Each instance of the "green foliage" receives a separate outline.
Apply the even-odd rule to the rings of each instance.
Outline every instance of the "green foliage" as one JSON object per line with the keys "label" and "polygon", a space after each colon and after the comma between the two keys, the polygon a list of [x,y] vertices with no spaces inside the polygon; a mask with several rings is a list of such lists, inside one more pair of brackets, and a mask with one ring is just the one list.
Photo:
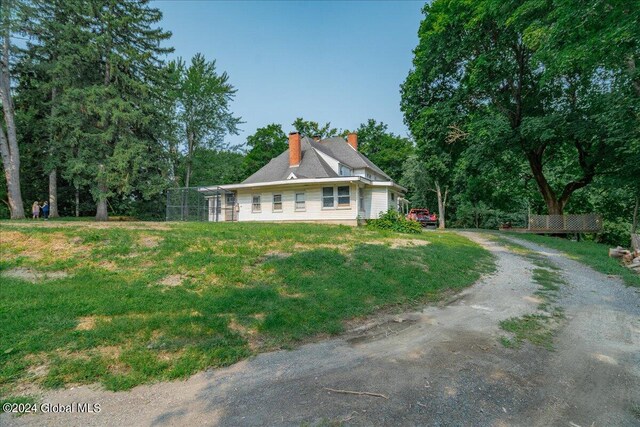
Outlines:
{"label": "green foliage", "polygon": [[[47,227],[32,227],[20,222],[2,224],[2,229],[12,231],[12,239],[0,240],[0,269],[3,273],[17,267],[39,271],[66,271],[69,276],[30,283],[19,278],[3,276],[0,291],[0,392],[7,397],[17,392],[14,388],[32,382],[49,387],[61,387],[67,384],[100,382],[110,390],[125,390],[142,383],[186,377],[206,368],[229,365],[254,353],[292,346],[317,334],[341,333],[345,320],[369,315],[385,307],[405,308],[441,299],[446,293],[471,285],[491,265],[491,255],[478,245],[458,235],[436,232],[412,237],[430,242],[426,245],[392,247],[403,235],[360,228],[306,224],[247,224],[187,223],[162,225],[149,223],[96,228],[86,223],[49,222]],[[48,365],[49,371],[43,378],[32,376],[34,366]],[[37,243],[38,257],[27,258],[23,249]]]}
{"label": "green foliage", "polygon": [[288,139],[280,124],[270,124],[265,127],[257,129],[255,133],[247,138],[247,146],[250,148],[245,157],[243,162],[244,174],[247,177],[256,172],[271,160],[285,151],[288,147]]}
{"label": "green foliage", "polygon": [[422,233],[422,227],[420,223],[416,221],[406,219],[404,215],[393,209],[389,209],[387,212],[383,213],[376,219],[367,220],[367,226],[374,229],[383,230],[388,230],[401,233],[415,234]]}
{"label": "green foliage", "polygon": [[[193,152],[191,163],[191,186],[218,185],[240,182],[244,178],[243,169],[243,164],[245,156],[241,153],[225,150],[216,150],[204,148],[198,148]],[[183,157],[178,169],[178,173],[184,177],[186,159]]]}
{"label": "green foliage", "polygon": [[295,130],[305,136],[311,137],[318,136],[322,139],[338,135],[344,133],[335,128],[331,128],[330,121],[322,125],[317,122],[304,120],[303,118],[297,118],[292,124]]}
{"label": "green foliage", "polygon": [[618,246],[628,247],[630,243],[631,229],[631,224],[624,221],[615,222],[617,221],[610,221],[605,219],[603,222],[603,232],[596,236],[596,242]]}
{"label": "green foliage", "polygon": [[[406,121],[417,144],[417,158],[410,163],[404,181],[415,189],[412,197],[427,201],[429,188],[436,182],[443,188],[450,188],[453,196],[451,214],[462,225],[481,225],[490,212],[513,213],[575,212],[598,208],[593,199],[616,187],[624,191],[614,203],[623,205],[626,216],[638,191],[637,181],[640,153],[640,127],[637,120],[640,95],[639,60],[640,31],[637,23],[640,12],[637,2],[603,3],[596,0],[557,2],[484,0],[471,2],[457,1],[435,1],[425,6],[413,68],[402,86],[402,108]],[[591,203],[576,203],[577,198]],[[431,178],[423,178],[428,170]]]}
{"label": "green foliage", "polygon": [[361,124],[356,131],[358,135],[358,150],[366,156],[375,164],[388,174],[394,181],[399,182],[402,177],[404,164],[409,156],[413,153],[413,144],[409,139],[398,136],[388,131],[388,126],[382,122],[378,123],[373,119],[369,119],[366,123]]}
{"label": "green foliage", "polygon": [[194,151],[199,148],[221,149],[225,134],[237,134],[241,119],[233,116],[230,110],[230,104],[235,96],[236,90],[229,82],[229,77],[226,72],[219,74],[216,70],[215,60],[208,62],[202,54],[198,53],[192,59],[188,68],[181,58],[169,63],[168,72],[176,81],[175,88],[170,94],[175,101],[177,115],[176,119],[178,134],[177,138],[185,155],[186,168],[184,186],[190,186],[192,159]]}

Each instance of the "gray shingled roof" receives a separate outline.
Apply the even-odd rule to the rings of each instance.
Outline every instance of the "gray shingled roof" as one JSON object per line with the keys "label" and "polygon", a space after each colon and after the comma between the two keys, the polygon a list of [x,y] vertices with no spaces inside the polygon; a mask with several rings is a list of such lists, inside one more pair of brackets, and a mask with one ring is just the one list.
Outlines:
{"label": "gray shingled roof", "polygon": [[273,159],[266,165],[249,177],[242,183],[255,183],[286,180],[293,172],[297,178],[329,178],[338,176],[311,146],[310,142],[307,138],[303,138],[301,142],[301,161],[299,166],[293,167],[289,167],[289,149]]}
{"label": "gray shingled roof", "polygon": [[308,137],[302,137],[301,142],[301,161],[299,166],[289,167],[289,149],[273,159],[266,165],[246,179],[243,183],[257,183],[286,180],[293,172],[297,178],[330,178],[339,176],[322,158],[317,151],[321,152],[337,160],[341,163],[354,169],[368,167],[387,179],[392,179],[362,154],[355,150],[342,138],[334,137],[316,142]]}
{"label": "gray shingled roof", "polygon": [[365,168],[369,168],[386,178],[392,180],[389,176],[360,152],[353,149],[342,137],[332,137],[318,142],[311,141],[313,147],[329,155],[337,160],[341,163],[354,169]]}

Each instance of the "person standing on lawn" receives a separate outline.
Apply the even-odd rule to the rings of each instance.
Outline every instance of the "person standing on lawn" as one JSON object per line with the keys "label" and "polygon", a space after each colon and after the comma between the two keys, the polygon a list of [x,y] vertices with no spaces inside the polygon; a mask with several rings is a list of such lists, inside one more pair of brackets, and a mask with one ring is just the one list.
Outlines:
{"label": "person standing on lawn", "polygon": [[38,202],[39,201],[35,201],[32,206],[32,215],[33,215],[32,219],[38,219],[40,214],[40,206]]}
{"label": "person standing on lawn", "polygon": [[48,220],[49,210],[49,206],[47,201],[46,200],[43,204],[42,208],[43,218],[46,220]]}

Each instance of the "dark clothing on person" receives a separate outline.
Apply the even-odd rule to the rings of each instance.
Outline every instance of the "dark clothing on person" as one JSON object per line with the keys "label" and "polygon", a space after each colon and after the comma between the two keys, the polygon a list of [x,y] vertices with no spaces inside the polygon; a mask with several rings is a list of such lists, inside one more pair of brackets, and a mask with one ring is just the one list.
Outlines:
{"label": "dark clothing on person", "polygon": [[49,208],[48,204],[44,204],[42,207],[42,211],[44,219],[48,219],[49,213]]}

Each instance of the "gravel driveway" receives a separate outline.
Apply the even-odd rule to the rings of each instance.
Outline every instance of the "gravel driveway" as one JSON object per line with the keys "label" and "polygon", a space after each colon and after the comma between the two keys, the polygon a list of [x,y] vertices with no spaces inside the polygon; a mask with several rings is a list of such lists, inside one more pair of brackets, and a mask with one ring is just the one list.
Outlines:
{"label": "gravel driveway", "polygon": [[[619,279],[606,276],[555,252],[527,242],[517,242],[546,256],[556,264],[567,284],[562,286],[557,303],[566,313],[556,333],[553,351],[527,344],[518,349],[505,349],[497,340],[506,333],[499,328],[500,320],[537,312],[538,301],[534,294],[538,286],[532,279],[534,264],[476,233],[463,233],[491,250],[497,257],[498,271],[463,292],[450,304],[400,316],[381,318],[340,338],[302,346],[296,350],[267,353],[226,368],[199,373],[188,380],[138,387],[128,392],[108,392],[94,386],[47,392],[41,401],[54,404],[99,403],[101,411],[96,414],[32,414],[16,418],[3,413],[0,417],[1,425],[227,425],[391,425],[592,426],[636,426],[640,424],[640,298],[637,289],[625,287]],[[385,397],[339,393],[326,388],[381,394]]]}

